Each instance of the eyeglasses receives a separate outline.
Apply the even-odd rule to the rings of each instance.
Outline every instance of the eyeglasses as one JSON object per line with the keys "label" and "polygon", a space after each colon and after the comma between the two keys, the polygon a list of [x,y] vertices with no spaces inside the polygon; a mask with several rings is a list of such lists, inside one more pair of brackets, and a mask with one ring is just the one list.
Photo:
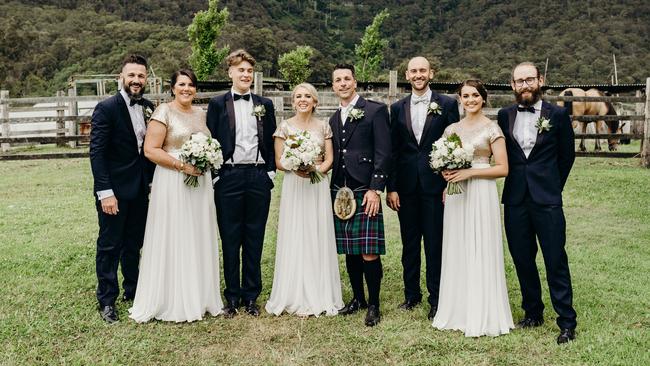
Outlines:
{"label": "eyeglasses", "polygon": [[535,84],[537,82],[538,78],[539,77],[529,77],[527,78],[514,80],[514,84],[519,87],[524,85],[524,83],[529,86],[531,86]]}

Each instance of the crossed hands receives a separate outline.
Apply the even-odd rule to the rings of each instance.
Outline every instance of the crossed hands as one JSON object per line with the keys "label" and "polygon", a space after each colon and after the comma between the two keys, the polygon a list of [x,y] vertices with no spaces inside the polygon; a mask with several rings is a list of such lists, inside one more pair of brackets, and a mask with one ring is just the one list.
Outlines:
{"label": "crossed hands", "polygon": [[442,175],[444,179],[448,182],[459,182],[468,179],[472,177],[472,173],[470,169],[461,169],[459,170],[446,170],[442,171]]}

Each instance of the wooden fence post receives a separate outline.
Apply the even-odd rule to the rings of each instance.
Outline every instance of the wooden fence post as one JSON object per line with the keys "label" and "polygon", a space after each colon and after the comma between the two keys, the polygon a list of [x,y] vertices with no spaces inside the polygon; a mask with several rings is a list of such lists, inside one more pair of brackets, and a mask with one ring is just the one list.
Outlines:
{"label": "wooden fence post", "polygon": [[254,93],[261,96],[263,95],[263,73],[261,72],[255,72],[254,75]]}
{"label": "wooden fence post", "polygon": [[[76,98],[76,89],[71,87],[68,91],[68,97],[75,98],[70,100],[69,104],[68,113],[69,116],[78,116],[78,104]],[[78,126],[79,119],[77,118],[67,122],[68,126],[66,135],[79,135],[79,124]],[[71,148],[75,148],[77,145],[77,141],[71,141],[68,143]]]}
{"label": "wooden fence post", "polygon": [[[2,124],[1,133],[2,137],[10,137],[10,124],[8,120],[9,116],[9,104],[4,100],[9,98],[9,90],[0,90],[0,118],[4,119],[4,122]],[[1,152],[7,152],[10,148],[10,143],[1,143]]]}
{"label": "wooden fence post", "polygon": [[388,97],[387,104],[390,105],[397,100],[397,70],[390,70],[389,73],[389,84]]}
{"label": "wooden fence post", "polygon": [[[643,121],[630,121],[630,133],[635,134],[639,134],[643,132]],[[635,114],[638,115],[643,115],[644,113],[645,104],[640,102],[635,104]],[[640,89],[635,92],[635,96],[639,98],[642,97],[642,93]]]}
{"label": "wooden fence post", "polygon": [[[58,118],[56,124],[56,130],[57,128],[56,136],[61,137],[65,136],[65,119],[64,121],[65,113],[65,103],[62,101],[57,99],[56,105],[57,105],[56,113]],[[65,96],[65,92],[61,90],[62,91],[57,91],[56,96],[57,98],[61,98]],[[61,147],[67,144],[58,142],[57,146]]]}
{"label": "wooden fence post", "polygon": [[645,107],[644,116],[645,114],[644,128],[643,132],[644,134],[641,148],[642,154],[642,160],[643,164],[646,168],[650,168],[650,77],[648,77],[646,81],[646,87],[645,91],[646,95]]}

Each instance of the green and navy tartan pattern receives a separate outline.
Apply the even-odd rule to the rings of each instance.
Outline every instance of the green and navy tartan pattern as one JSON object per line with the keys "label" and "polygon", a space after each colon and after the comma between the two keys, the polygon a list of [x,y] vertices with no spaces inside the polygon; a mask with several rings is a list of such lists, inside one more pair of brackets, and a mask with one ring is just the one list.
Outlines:
{"label": "green and navy tartan pattern", "polygon": [[[370,217],[364,213],[364,208],[361,204],[366,190],[354,191],[354,195],[357,206],[355,215],[350,219],[343,221],[334,214],[334,221],[337,249],[338,254],[350,254],[354,255],[365,254],[385,254],[385,244],[383,215],[381,205],[378,213],[375,217]],[[333,201],[338,190],[332,190],[332,199]]]}

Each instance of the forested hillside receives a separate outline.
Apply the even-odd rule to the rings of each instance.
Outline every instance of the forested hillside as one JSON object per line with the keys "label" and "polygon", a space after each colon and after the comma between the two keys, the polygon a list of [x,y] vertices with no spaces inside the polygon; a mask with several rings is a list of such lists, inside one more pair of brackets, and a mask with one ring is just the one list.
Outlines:
{"label": "forested hillside", "polygon": [[[258,60],[265,75],[278,77],[277,60],[279,55],[300,45],[311,45],[316,51],[312,64],[314,71],[310,80],[326,80],[335,62],[354,60],[354,47],[375,14],[385,7],[391,13],[382,27],[382,34],[389,42],[383,65],[385,70],[403,67],[404,60],[416,54],[429,55],[438,70],[436,80],[456,81],[468,76],[475,76],[490,81],[507,82],[511,65],[522,60],[532,60],[542,67],[548,57],[548,78],[551,83],[608,83],[613,72],[612,53],[617,55],[619,82],[643,82],[650,74],[650,5],[647,0],[610,1],[606,0],[574,1],[492,1],[484,0],[402,1],[229,0],[220,2],[220,8],[227,7],[231,16],[218,45],[247,48]],[[10,90],[11,95],[47,95],[65,86],[69,75],[84,73],[117,73],[120,61],[127,52],[139,52],[147,56],[156,74],[164,76],[180,66],[186,66],[190,51],[186,30],[196,11],[207,9],[208,0],[133,0],[129,1],[77,0],[29,0],[2,2],[0,9],[0,88]]]}

